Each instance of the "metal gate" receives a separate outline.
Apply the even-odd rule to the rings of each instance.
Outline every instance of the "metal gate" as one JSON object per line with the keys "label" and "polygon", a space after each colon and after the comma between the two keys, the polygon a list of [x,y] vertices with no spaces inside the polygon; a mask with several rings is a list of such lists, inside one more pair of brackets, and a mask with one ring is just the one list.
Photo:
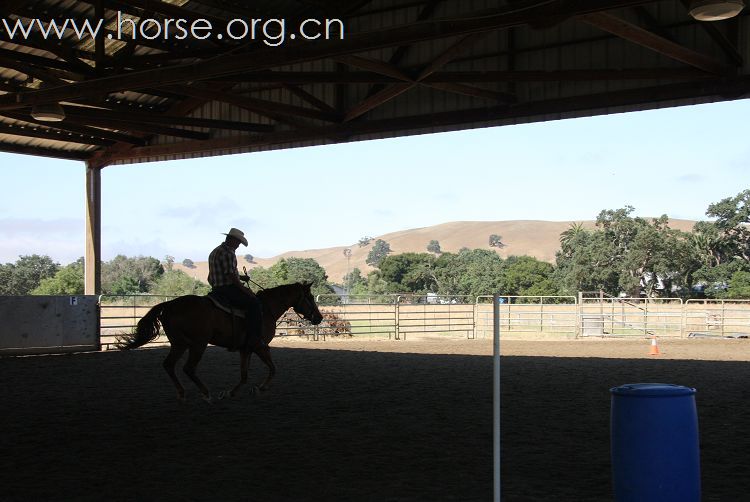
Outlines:
{"label": "metal gate", "polygon": [[598,296],[594,297],[586,297],[581,294],[579,300],[580,322],[580,336],[604,336],[617,337],[640,336],[667,336],[678,337],[682,336],[683,309],[683,301],[679,298],[626,298]]}

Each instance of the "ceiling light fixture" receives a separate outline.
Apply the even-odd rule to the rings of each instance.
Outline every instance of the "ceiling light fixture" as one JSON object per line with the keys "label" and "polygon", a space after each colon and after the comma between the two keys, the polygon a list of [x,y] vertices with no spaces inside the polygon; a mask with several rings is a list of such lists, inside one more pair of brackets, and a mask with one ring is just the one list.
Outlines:
{"label": "ceiling light fixture", "polygon": [[744,0],[691,0],[689,7],[689,12],[692,17],[699,21],[716,21],[728,19],[736,16],[742,11],[745,6]]}
{"label": "ceiling light fixture", "polygon": [[46,122],[59,122],[64,120],[66,116],[62,106],[58,103],[47,103],[45,104],[40,104],[32,106],[31,116],[36,120]]}

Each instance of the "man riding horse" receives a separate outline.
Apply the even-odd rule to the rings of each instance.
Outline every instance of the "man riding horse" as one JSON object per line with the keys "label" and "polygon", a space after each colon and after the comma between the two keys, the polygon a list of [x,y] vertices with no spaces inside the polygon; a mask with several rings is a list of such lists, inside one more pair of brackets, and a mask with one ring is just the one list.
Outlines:
{"label": "man riding horse", "polygon": [[253,337],[260,337],[262,326],[262,313],[260,301],[250,289],[242,284],[237,267],[237,261],[235,253],[241,243],[245,246],[249,244],[243,232],[236,228],[231,228],[226,235],[225,241],[218,246],[210,253],[208,261],[209,268],[208,281],[212,288],[211,293],[228,302],[234,307],[243,310],[245,314],[245,326],[246,336],[235,337],[233,345],[229,347],[229,351],[237,351]]}

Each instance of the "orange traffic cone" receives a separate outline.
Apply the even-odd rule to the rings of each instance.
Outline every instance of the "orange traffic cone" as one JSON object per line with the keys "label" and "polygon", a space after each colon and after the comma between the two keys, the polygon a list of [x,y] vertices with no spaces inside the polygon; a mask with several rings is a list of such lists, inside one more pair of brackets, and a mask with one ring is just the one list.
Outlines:
{"label": "orange traffic cone", "polygon": [[652,336],[650,350],[649,355],[652,356],[656,356],[660,355],[659,347],[658,346],[656,336]]}

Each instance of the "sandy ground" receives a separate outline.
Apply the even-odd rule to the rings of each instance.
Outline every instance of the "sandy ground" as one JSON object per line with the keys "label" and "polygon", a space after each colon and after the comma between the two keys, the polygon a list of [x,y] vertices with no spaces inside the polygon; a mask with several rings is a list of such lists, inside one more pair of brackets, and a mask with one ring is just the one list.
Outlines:
{"label": "sandy ground", "polygon": [[[248,395],[210,405],[201,401],[191,386],[187,404],[179,405],[161,364],[166,349],[1,359],[3,429],[0,439],[0,500],[39,500],[476,501],[492,499],[492,344],[490,340],[331,341],[321,342],[289,339],[273,341],[273,354],[279,369],[273,388],[258,398]],[[502,342],[502,480],[504,501],[595,501],[612,499],[609,439],[610,387],[632,382],[666,382],[695,387],[700,427],[702,480],[704,501],[746,501],[750,483],[745,471],[750,465],[749,410],[750,340],[661,340],[659,357],[650,357],[648,340],[504,341]],[[215,392],[232,385],[237,377],[239,356],[214,348],[208,350],[198,370]],[[251,367],[253,380],[260,380],[264,372],[256,358]]]}

